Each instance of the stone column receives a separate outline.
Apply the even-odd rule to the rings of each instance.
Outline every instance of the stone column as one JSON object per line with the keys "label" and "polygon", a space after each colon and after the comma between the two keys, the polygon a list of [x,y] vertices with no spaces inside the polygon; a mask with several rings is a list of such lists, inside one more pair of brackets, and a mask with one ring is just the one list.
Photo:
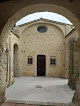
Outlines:
{"label": "stone column", "polygon": [[80,106],[80,51],[79,49],[80,49],[80,48],[76,48],[78,49],[76,50],[79,50],[79,51],[77,51],[77,53],[75,57],[75,68],[76,78],[75,76],[76,84],[75,83],[76,86],[76,91],[73,98],[73,103],[74,103],[78,106]]}
{"label": "stone column", "polygon": [[6,82],[6,73],[7,63],[6,52],[6,48],[2,45],[0,45],[0,104],[4,102],[5,100],[5,96]]}
{"label": "stone column", "polygon": [[80,76],[79,76],[76,83],[76,91],[74,95],[73,100],[72,100],[74,104],[77,104],[75,105],[80,106]]}
{"label": "stone column", "polygon": [[68,84],[70,87],[70,88],[74,89],[74,38],[71,38],[70,41],[70,48],[69,61],[69,79],[68,77],[69,81]]}

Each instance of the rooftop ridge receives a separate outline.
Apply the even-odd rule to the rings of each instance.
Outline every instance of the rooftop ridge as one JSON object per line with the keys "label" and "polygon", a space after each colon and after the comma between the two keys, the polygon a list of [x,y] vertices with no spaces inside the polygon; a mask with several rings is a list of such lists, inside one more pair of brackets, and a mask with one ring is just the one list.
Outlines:
{"label": "rooftop ridge", "polygon": [[[46,19],[41,17],[41,18],[28,22],[20,25],[17,25],[21,27],[22,26],[24,26],[30,24],[34,22],[36,22],[40,21],[40,20],[49,22],[54,23],[65,25],[71,25],[69,24],[60,22],[51,20],[50,19]],[[72,24],[71,26],[73,26]],[[18,26],[16,26],[16,27],[17,27]]]}

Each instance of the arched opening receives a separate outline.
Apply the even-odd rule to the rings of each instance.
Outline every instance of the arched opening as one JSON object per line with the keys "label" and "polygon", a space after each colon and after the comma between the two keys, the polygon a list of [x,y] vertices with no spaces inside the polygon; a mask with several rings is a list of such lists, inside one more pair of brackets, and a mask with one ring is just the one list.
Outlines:
{"label": "arched opening", "polygon": [[[65,16],[68,17],[68,19],[70,19],[72,23],[73,22],[74,25],[77,29],[79,28],[78,21],[80,21],[70,11],[68,11],[65,8],[62,8],[62,7],[56,8],[57,6],[54,6],[49,4],[45,4],[45,9],[44,9],[44,4],[39,4],[40,5],[36,4],[36,6],[35,5],[34,6],[32,5],[30,7],[28,7],[28,9],[26,8],[27,10],[30,9],[32,7],[33,8],[32,11],[31,10],[26,13],[25,11],[23,14],[20,14],[20,13],[22,13],[23,10],[25,10],[25,9],[23,9],[21,11],[19,11],[20,12],[19,14],[17,13],[13,17],[11,17],[11,19],[8,22],[4,28],[2,33],[2,35],[4,35],[7,36],[11,28],[12,28],[12,26],[15,24],[16,21],[18,21],[18,19],[20,19],[21,17],[25,16],[25,14],[28,14],[37,11],[36,9],[38,9],[36,7],[39,7],[40,6],[40,7],[38,11],[43,11],[43,10],[46,10],[48,6],[49,11],[54,11],[63,14]],[[5,34],[5,31],[4,31],[5,29],[8,30],[7,34]],[[66,12],[63,12],[61,10],[65,10]],[[13,19],[12,23],[9,22]],[[3,39],[3,43],[5,41],[5,39]],[[10,25],[8,27],[6,27],[7,25]],[[17,18],[14,17],[17,15]],[[70,14],[67,16],[68,13]],[[21,15],[18,17],[19,14]],[[54,8],[56,8],[55,10]],[[75,18],[73,19],[73,17]],[[77,24],[76,21],[77,21]],[[41,8],[41,7],[43,7]],[[53,8],[53,7],[55,7]],[[35,7],[35,8],[34,8]],[[61,11],[61,12],[60,11]],[[67,13],[67,14],[66,13]],[[78,30],[79,31],[79,30]]]}
{"label": "arched opening", "polygon": [[[22,9],[18,11],[11,17],[10,18],[7,22],[5,26],[2,31],[1,35],[3,36],[4,35],[7,37],[10,32],[12,28],[18,20],[19,20],[25,16],[36,12],[41,12],[45,11],[57,13],[64,16],[65,17],[69,20],[70,20],[70,23],[71,21],[79,33],[79,24],[80,26],[78,18],[70,11],[67,9],[61,6],[60,6],[53,4],[40,3],[40,4],[31,5],[23,8],[24,9]],[[5,35],[5,30],[8,31]],[[31,9],[32,7],[32,11]]]}
{"label": "arched opening", "polygon": [[13,63],[14,67],[14,77],[18,77],[19,75],[19,49],[17,44],[14,44],[14,55],[13,53],[14,57]]}
{"label": "arched opening", "polygon": [[[16,41],[19,45],[19,47],[15,47],[15,49],[17,52],[16,48],[19,48],[19,69],[20,75],[17,73],[18,69],[14,67],[16,72],[15,74],[18,75],[15,77],[20,77],[18,76],[25,77],[20,79],[19,78],[15,78],[15,82],[12,88],[9,88],[7,92],[6,93],[7,95],[6,96],[8,100],[14,100],[14,98],[10,97],[12,96],[7,94],[11,94],[9,93],[13,91],[14,93],[14,96],[16,100],[17,100],[15,96],[16,92],[16,90],[14,91],[14,87],[16,88],[19,83],[15,83],[20,80],[22,81],[22,87],[25,82],[24,81],[25,78],[25,81],[29,80],[28,78],[30,77],[33,81],[34,82],[33,76],[45,76],[46,77],[41,77],[41,79],[38,79],[37,79],[38,77],[35,78],[35,82],[40,81],[40,80],[44,78],[45,78],[44,82],[47,88],[47,80],[46,82],[47,77],[46,76],[48,76],[50,81],[52,78],[53,82],[52,85],[54,90],[55,86],[53,85],[58,86],[53,83],[55,82],[56,81],[60,81],[58,84],[60,83],[62,85],[58,85],[60,91],[60,87],[62,87],[62,89],[65,89],[68,87],[68,80],[69,63],[67,66],[67,62],[70,62],[68,61],[66,62],[67,58],[69,61],[69,51],[68,54],[67,52],[68,56],[66,56],[66,52],[68,48],[66,48],[66,45],[68,41],[71,38],[67,35],[73,30],[73,25],[70,25],[45,19],[41,18],[40,19],[24,24],[17,26],[14,27],[12,33],[13,41]],[[74,91],[71,90],[71,92],[69,87],[69,94],[71,93],[71,94],[65,102],[67,101],[67,102],[71,101],[72,97],[73,97]],[[43,85],[40,85],[40,82],[38,82],[36,85],[34,89],[39,87],[43,87]],[[22,99],[23,94],[21,94],[20,98],[17,99],[19,100],[23,100],[24,102],[24,99]],[[37,92],[34,92],[34,96],[35,94],[39,99],[39,95],[37,95]],[[17,94],[18,96],[20,92],[23,92],[23,91],[19,89],[19,93]],[[61,99],[58,99],[57,102],[61,102]],[[68,38],[68,40],[66,42],[66,35]],[[30,100],[32,100],[32,98],[30,99],[30,98],[25,101]],[[46,54],[44,55],[37,55],[39,54]],[[65,65],[67,69],[65,72]],[[50,100],[51,99],[46,100],[49,102]],[[27,86],[29,83],[30,82],[27,82]],[[24,93],[25,91],[25,86],[24,88]],[[40,100],[43,102],[44,102],[44,100]],[[48,86],[50,86],[49,88],[52,86],[50,85]],[[32,101],[35,101],[35,97],[34,100]],[[54,81],[54,78],[56,80]],[[45,97],[44,97],[44,98],[48,99]],[[63,103],[64,101],[64,100],[62,101]],[[16,34],[13,33],[15,32]],[[16,66],[15,63],[14,65]],[[32,90],[33,88],[30,89]],[[65,84],[65,88],[64,87]],[[33,91],[29,91],[31,92]],[[54,92],[56,92],[55,90]],[[47,91],[46,93],[48,93]],[[66,95],[68,95],[67,93]],[[13,37],[14,36],[16,37]],[[41,82],[42,84],[42,81]],[[54,99],[53,100],[54,102]]]}

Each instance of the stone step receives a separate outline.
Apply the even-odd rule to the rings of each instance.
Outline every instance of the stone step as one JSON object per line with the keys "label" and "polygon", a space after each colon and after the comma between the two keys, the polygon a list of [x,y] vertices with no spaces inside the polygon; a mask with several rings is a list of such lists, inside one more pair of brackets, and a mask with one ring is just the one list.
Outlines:
{"label": "stone step", "polygon": [[37,105],[33,105],[23,104],[18,104],[7,102],[5,103],[4,103],[0,106],[35,106]]}
{"label": "stone step", "polygon": [[23,103],[16,103],[10,102],[6,102],[1,105],[2,106],[76,106],[73,104],[69,104],[57,103],[53,103],[52,105],[46,104],[41,104],[43,103],[39,104],[31,105]]}

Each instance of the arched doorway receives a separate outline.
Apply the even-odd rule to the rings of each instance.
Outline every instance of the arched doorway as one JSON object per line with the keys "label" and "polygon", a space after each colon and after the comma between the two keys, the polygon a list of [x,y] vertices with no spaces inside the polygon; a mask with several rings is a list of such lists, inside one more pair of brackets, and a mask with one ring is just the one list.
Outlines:
{"label": "arched doorway", "polygon": [[[8,38],[6,37],[14,24],[16,23],[16,21],[18,21],[18,19],[20,19],[22,17],[25,16],[26,13],[28,14],[36,11],[45,11],[45,10],[51,11],[51,10],[58,13],[61,13],[62,15],[67,16],[68,19],[70,19],[71,21],[74,24],[74,26],[76,26],[78,30],[80,32],[79,27],[80,26],[79,24],[80,24],[79,20],[76,19],[75,15],[70,15],[70,11],[69,11],[69,15],[67,12],[64,8],[60,9],[53,5],[51,5],[49,4],[45,6],[45,4],[39,4],[39,5],[36,4],[35,8],[36,7],[36,9],[33,7],[33,5],[31,5],[29,9],[26,9],[27,11],[26,12],[24,11],[25,13],[23,13],[23,11],[24,9],[20,12],[20,11],[17,12],[21,13],[21,15],[20,14],[16,14],[17,16],[13,15],[12,18],[9,19],[9,22],[5,26],[2,32],[2,39],[1,39],[2,41],[2,43],[5,42],[5,39],[4,38]],[[6,83],[4,81],[5,81],[5,79],[2,79],[2,82]],[[2,52],[3,56],[5,55]],[[48,5],[50,5],[50,9]],[[2,88],[2,84],[1,84],[1,88]],[[4,91],[3,92],[1,92],[3,94]],[[36,6],[38,6],[37,8]],[[3,37],[5,35],[5,37]],[[63,3],[60,3],[63,4]],[[27,6],[27,7],[29,7]],[[38,10],[38,9],[40,9]],[[2,100],[2,101],[4,101]],[[49,1],[50,2],[50,1]],[[7,4],[8,4],[8,3]],[[66,3],[65,4],[66,4]],[[42,6],[41,6],[42,5]],[[32,8],[31,8],[32,7]],[[45,8],[44,8],[45,7]],[[54,9],[53,8],[54,8]],[[55,9],[56,8],[56,9]],[[74,10],[75,10],[75,9]],[[23,14],[22,13],[23,13]],[[72,17],[72,18],[71,18]],[[74,18],[73,18],[74,17]],[[6,29],[6,30],[5,30]],[[5,45],[5,44],[4,44]],[[2,48],[2,47],[1,47]],[[2,58],[1,58],[2,59]],[[5,71],[4,71],[5,72]],[[5,88],[5,87],[4,88]],[[4,93],[5,94],[5,93]],[[1,94],[0,94],[1,95]],[[4,96],[4,95],[3,95]],[[3,99],[4,99],[4,98]]]}
{"label": "arched doorway", "polygon": [[19,57],[18,52],[19,52],[18,45],[16,44],[14,44],[14,58],[13,62],[14,70],[14,77],[18,77],[19,75],[19,63],[18,65],[19,61]]}
{"label": "arched doorway", "polygon": [[38,55],[37,58],[37,76],[45,76],[46,72],[46,56],[44,55]]}

